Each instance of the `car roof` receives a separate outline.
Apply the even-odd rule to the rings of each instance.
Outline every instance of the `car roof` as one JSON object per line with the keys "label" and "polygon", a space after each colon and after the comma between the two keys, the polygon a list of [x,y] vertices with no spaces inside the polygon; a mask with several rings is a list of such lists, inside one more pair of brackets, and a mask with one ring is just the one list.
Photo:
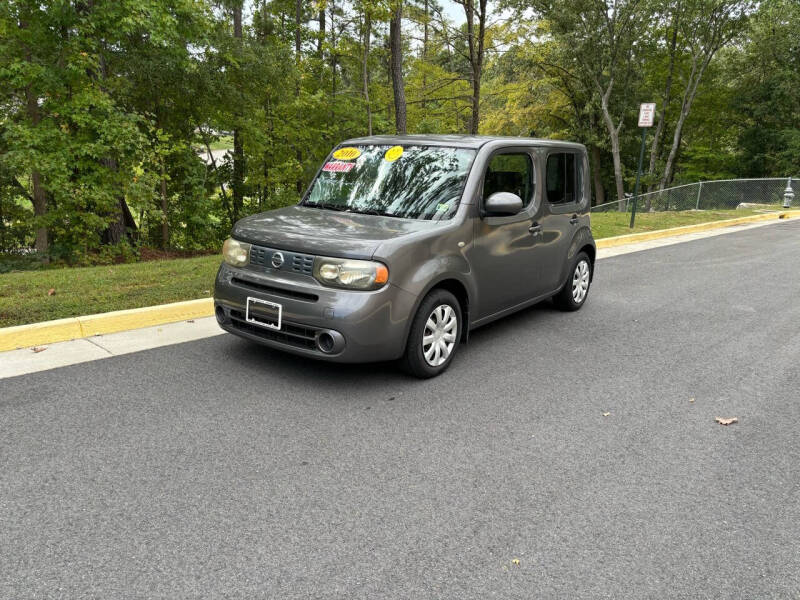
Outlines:
{"label": "car roof", "polygon": [[584,146],[578,143],[556,140],[521,137],[501,136],[466,135],[447,134],[443,135],[427,134],[410,134],[406,135],[376,135],[349,139],[341,143],[340,146],[349,145],[424,145],[469,148],[477,149],[492,141],[504,141],[509,143],[536,146],[558,147],[584,150]]}

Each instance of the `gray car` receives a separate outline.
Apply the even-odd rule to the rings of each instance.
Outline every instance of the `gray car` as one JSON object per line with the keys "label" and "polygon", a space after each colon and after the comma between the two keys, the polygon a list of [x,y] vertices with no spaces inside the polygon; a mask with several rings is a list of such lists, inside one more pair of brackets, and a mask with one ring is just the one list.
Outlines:
{"label": "gray car", "polygon": [[589,167],[585,148],[581,144],[547,140],[470,136],[375,136],[345,141],[328,156],[299,204],[250,216],[237,222],[223,249],[224,260],[217,274],[214,295],[216,317],[224,330],[259,343],[306,357],[344,362],[363,362],[401,359],[407,370],[418,377],[433,377],[446,369],[471,330],[549,297],[563,310],[577,310],[585,303],[592,279],[596,250],[590,227]]}

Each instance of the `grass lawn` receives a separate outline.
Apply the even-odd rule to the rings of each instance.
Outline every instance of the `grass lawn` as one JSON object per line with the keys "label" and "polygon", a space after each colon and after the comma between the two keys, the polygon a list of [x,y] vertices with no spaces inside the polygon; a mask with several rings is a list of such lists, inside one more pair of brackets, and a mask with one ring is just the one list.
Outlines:
{"label": "grass lawn", "polygon": [[209,144],[211,150],[225,150],[233,148],[233,136],[221,136],[218,140],[214,141]]}
{"label": "grass lawn", "polygon": [[[211,295],[215,275],[222,256],[215,254],[207,256],[106,266],[38,270],[7,273],[0,275],[0,327],[16,325],[56,319],[207,297]],[[52,295],[47,294],[52,288],[56,292]]]}
{"label": "grass lawn", "polygon": [[734,210],[684,211],[676,212],[648,213],[637,213],[635,220],[635,228],[629,229],[630,213],[624,213],[612,212],[591,214],[591,223],[593,235],[596,239],[628,234],[658,230],[706,222],[730,219],[756,214],[755,210]]}
{"label": "grass lawn", "polygon": [[[48,320],[208,297],[211,293],[215,274],[221,260],[218,254],[208,256],[150,261],[122,265],[38,270],[0,274],[0,327],[4,327]],[[618,213],[596,213],[591,216],[593,233],[596,239],[631,233],[656,230],[703,222],[728,219],[747,215],[753,212],[744,210],[713,211],[637,214],[635,227],[632,231],[628,226],[630,215]],[[56,292],[52,295],[47,294],[52,288]]]}

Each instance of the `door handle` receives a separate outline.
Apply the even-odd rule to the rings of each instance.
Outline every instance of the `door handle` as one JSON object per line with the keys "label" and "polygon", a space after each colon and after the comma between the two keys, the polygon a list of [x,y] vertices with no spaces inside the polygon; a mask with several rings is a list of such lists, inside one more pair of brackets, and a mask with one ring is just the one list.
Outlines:
{"label": "door handle", "polygon": [[538,222],[534,222],[529,228],[529,233],[530,233],[535,236],[541,233],[542,231],[542,227]]}
{"label": "door handle", "polygon": [[577,214],[573,214],[571,218],[570,217],[570,222],[572,225],[576,225],[577,224],[579,219]]}

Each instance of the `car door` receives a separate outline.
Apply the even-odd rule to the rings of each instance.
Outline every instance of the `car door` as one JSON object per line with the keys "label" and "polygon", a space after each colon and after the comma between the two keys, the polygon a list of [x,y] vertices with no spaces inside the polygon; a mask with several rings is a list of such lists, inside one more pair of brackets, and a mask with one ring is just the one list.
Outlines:
{"label": "car door", "polygon": [[541,294],[557,291],[564,282],[566,263],[570,245],[579,225],[579,212],[583,197],[586,192],[584,174],[586,170],[583,153],[579,149],[565,148],[546,148],[541,151],[544,168],[542,209],[540,220],[542,235],[540,247],[542,269],[540,276]]}
{"label": "car door", "polygon": [[[537,252],[541,237],[541,232],[536,218],[541,203],[536,190],[536,162],[533,148],[504,148],[493,153],[487,160],[478,206],[481,216],[475,220],[474,275],[478,288],[477,318],[484,318],[528,300],[535,296],[540,267]],[[483,203],[490,194],[501,191],[516,193],[523,200],[523,208],[517,215],[499,216],[483,214]]]}

